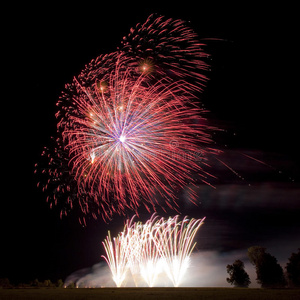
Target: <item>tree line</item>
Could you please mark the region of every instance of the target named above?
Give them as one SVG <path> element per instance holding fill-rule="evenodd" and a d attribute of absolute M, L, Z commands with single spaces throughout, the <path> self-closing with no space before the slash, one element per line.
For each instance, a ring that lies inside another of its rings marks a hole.
<path fill-rule="evenodd" d="M 49 279 L 43 281 L 39 281 L 38 279 L 33 280 L 28 283 L 22 283 L 14 284 L 10 282 L 8 278 L 0 278 L 0 288 L 12 288 L 16 287 L 21 288 L 41 288 L 39 287 L 53 288 L 55 287 L 60 288 L 64 287 L 64 283 L 62 279 L 60 279 L 55 282 L 53 282 Z"/>
<path fill-rule="evenodd" d="M 250 261 L 255 267 L 257 277 L 256 279 L 262 288 L 277 288 L 290 287 L 295 288 L 300 287 L 300 248 L 298 249 L 298 253 L 292 253 L 286 266 L 284 271 L 278 262 L 276 258 L 266 251 L 266 248 L 258 246 L 249 247 L 247 254 Z M 235 287 L 247 287 L 251 284 L 250 278 L 245 269 L 244 263 L 240 260 L 236 260 L 232 265 L 227 265 L 227 272 L 229 276 L 226 281 Z M 49 280 L 40 281 L 36 279 L 27 284 L 22 283 L 15 285 L 10 282 L 8 278 L 0 278 L 0 288 L 7 288 L 18 287 L 22 288 L 31 287 L 43 287 L 52 288 L 56 287 L 60 288 L 64 287 L 64 283 L 61 278 L 54 283 Z M 74 282 L 67 287 L 71 288 L 75 286 Z"/>
<path fill-rule="evenodd" d="M 253 265 L 255 267 L 258 285 L 259 283 L 262 288 L 267 288 L 300 287 L 300 248 L 298 249 L 298 253 L 292 253 L 286 266 L 284 271 L 278 262 L 276 258 L 266 251 L 266 248 L 259 246 L 253 246 L 248 249 L 247 255 L 250 261 Z M 245 270 L 244 264 L 241 260 L 237 260 L 231 265 L 227 265 L 227 272 L 229 275 L 227 282 L 236 287 L 248 287 L 251 282 L 249 276 Z"/>

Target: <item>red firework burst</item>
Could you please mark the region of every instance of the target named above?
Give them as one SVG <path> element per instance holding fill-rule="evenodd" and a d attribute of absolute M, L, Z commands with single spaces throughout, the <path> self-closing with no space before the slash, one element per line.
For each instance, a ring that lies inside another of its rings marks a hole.
<path fill-rule="evenodd" d="M 195 35 L 182 21 L 155 19 L 150 23 L 150 17 L 143 26 L 131 31 L 126 42 L 119 51 L 98 58 L 90 63 L 73 82 L 67 86 L 58 103 L 58 133 L 61 137 L 59 146 L 64 152 L 63 159 L 69 162 L 63 166 L 76 183 L 68 188 L 76 197 L 68 196 L 68 203 L 72 206 L 76 199 L 84 214 L 102 215 L 104 219 L 108 219 L 115 213 L 122 213 L 128 208 L 136 211 L 142 203 L 149 211 L 157 205 L 175 208 L 177 196 L 175 190 L 195 181 L 195 174 L 203 174 L 202 164 L 207 152 L 214 152 L 209 146 L 211 140 L 209 132 L 212 128 L 207 125 L 203 118 L 204 110 L 195 104 L 195 92 L 200 90 L 206 77 L 201 72 L 207 67 L 203 60 L 203 54 Z M 50 169 L 46 173 L 56 174 L 57 192 L 61 190 L 59 178 L 65 173 L 60 168 Z M 191 190 L 191 201 L 195 201 L 195 197 Z M 157 37 L 155 46 L 154 35 Z M 173 56 L 176 52 L 175 61 Z"/>

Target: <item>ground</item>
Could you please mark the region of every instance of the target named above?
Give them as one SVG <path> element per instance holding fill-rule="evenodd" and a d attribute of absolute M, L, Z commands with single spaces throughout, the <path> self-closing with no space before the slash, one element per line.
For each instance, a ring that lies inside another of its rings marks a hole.
<path fill-rule="evenodd" d="M 260 289 L 226 288 L 108 288 L 88 289 L 38 288 L 29 288 L 27 289 L 0 289 L 0 300 L 14 299 L 18 300 L 29 299 L 43 299 L 47 300 L 53 299 L 57 300 L 64 299 L 78 300 L 91 299 L 99 299 L 103 300 L 110 299 L 120 299 L 124 300 L 129 299 L 139 299 L 146 300 L 151 299 L 168 300 L 185 299 L 183 300 L 191 299 L 204 300 L 209 299 L 213 300 L 217 299 L 228 300 L 243 299 L 268 300 L 266 299 L 279 300 L 285 299 L 294 300 L 300 300 L 300 289 Z"/>

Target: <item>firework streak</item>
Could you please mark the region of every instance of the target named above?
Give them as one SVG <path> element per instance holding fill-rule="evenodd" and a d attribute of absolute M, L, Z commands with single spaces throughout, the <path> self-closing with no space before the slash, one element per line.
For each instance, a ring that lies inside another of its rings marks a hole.
<path fill-rule="evenodd" d="M 144 225 L 140 222 L 134 223 L 132 219 L 126 223 L 123 231 L 117 237 L 112 239 L 109 232 L 103 243 L 107 256 L 103 256 L 107 263 L 111 271 L 114 282 L 119 288 L 125 281 L 127 272 L 131 272 L 133 279 L 139 275 L 143 276 L 142 277 L 149 287 L 153 287 L 159 274 L 164 272 L 171 281 L 174 287 L 179 286 L 186 271 L 189 266 L 190 255 L 195 246 L 193 242 L 195 235 L 205 218 L 196 220 L 185 217 L 182 221 L 178 221 L 178 216 L 165 220 L 164 218 L 158 219 L 153 215 Z"/>
<path fill-rule="evenodd" d="M 54 151 L 47 147 L 42 154 L 48 163 L 37 167 L 42 170 L 40 186 L 51 192 L 50 205 L 62 204 L 61 215 L 66 213 L 75 206 L 84 214 L 80 221 L 85 224 L 85 215 L 92 215 L 95 219 L 100 215 L 106 220 L 110 219 L 114 213 L 123 214 L 128 209 L 137 211 L 141 204 L 149 211 L 156 211 L 155 206 L 177 209 L 177 190 L 186 186 L 191 202 L 197 202 L 192 187 L 196 180 L 206 181 L 208 175 L 202 168 L 206 161 L 207 154 L 216 152 L 210 146 L 212 142 L 210 133 L 213 129 L 203 117 L 206 112 L 197 101 L 198 94 L 202 89 L 207 79 L 204 74 L 209 67 L 204 61 L 207 56 L 202 49 L 204 44 L 200 43 L 195 33 L 182 21 L 152 16 L 143 24 L 138 24 L 123 41 L 116 52 L 100 56 L 90 62 L 80 74 L 66 87 L 57 104 L 57 137 L 54 141 Z"/>

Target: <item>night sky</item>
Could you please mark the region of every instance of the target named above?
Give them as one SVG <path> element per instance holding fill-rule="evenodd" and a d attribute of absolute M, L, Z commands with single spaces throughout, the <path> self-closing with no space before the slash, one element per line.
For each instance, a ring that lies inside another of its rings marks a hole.
<path fill-rule="evenodd" d="M 223 253 L 234 251 L 244 251 L 252 245 L 263 245 L 285 265 L 288 257 L 300 247 L 300 207 L 299 118 L 297 82 L 297 51 L 295 7 L 266 7 L 256 6 L 204 5 L 194 2 L 173 2 L 171 6 L 151 3 L 137 5 L 105 2 L 90 6 L 77 3 L 70 7 L 64 7 L 41 4 L 37 7 L 25 4 L 7 9 L 8 20 L 5 27 L 3 64 L 8 67 L 2 95 L 3 142 L 2 195 L 0 204 L 1 234 L 1 255 L 0 278 L 7 277 L 16 282 L 26 282 L 36 278 L 56 280 L 67 276 L 78 269 L 91 266 L 101 260 L 100 255 L 104 254 L 101 243 L 109 229 L 116 233 L 121 230 L 124 219 L 116 216 L 108 225 L 101 220 L 90 222 L 86 228 L 81 227 L 75 213 L 60 221 L 58 210 L 50 210 L 45 200 L 45 195 L 36 187 L 37 179 L 34 175 L 34 164 L 39 161 L 43 147 L 48 145 L 56 130 L 55 116 L 56 102 L 65 84 L 72 80 L 90 60 L 103 53 L 114 51 L 125 34 L 139 22 L 144 22 L 152 12 L 189 21 L 191 26 L 208 45 L 206 49 L 211 55 L 211 66 L 210 79 L 200 99 L 210 112 L 207 117 L 217 126 L 225 130 L 215 136 L 218 147 L 224 151 L 219 157 L 243 178 L 237 176 L 212 156 L 209 171 L 219 178 L 210 180 L 216 189 L 199 184 L 198 191 L 200 205 L 196 207 L 184 201 L 184 190 L 181 202 L 182 212 L 196 218 L 207 217 L 206 224 L 199 230 L 197 249 L 205 251 L 213 250 Z M 266 164 L 249 159 L 246 155 L 256 158 Z M 142 218 L 147 219 L 150 215 L 142 214 Z"/>

